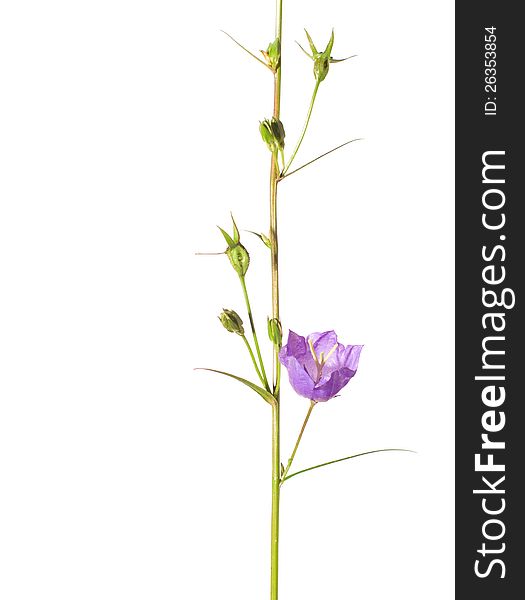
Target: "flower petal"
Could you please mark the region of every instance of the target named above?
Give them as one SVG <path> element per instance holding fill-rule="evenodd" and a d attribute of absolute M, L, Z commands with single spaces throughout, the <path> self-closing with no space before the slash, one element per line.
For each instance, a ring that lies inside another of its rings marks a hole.
<path fill-rule="evenodd" d="M 324 332 L 320 333 L 313 333 L 308 336 L 308 341 L 312 342 L 314 349 L 318 358 L 320 358 L 321 351 L 326 356 L 330 352 L 337 342 L 337 336 L 334 330 Z"/>
<path fill-rule="evenodd" d="M 345 347 L 339 342 L 336 349 L 330 354 L 331 350 L 325 355 L 329 358 L 325 358 L 325 362 L 323 366 L 323 378 L 328 379 L 331 373 L 336 370 L 346 365 L 342 359 L 344 353 Z"/>
<path fill-rule="evenodd" d="M 313 400 L 318 401 L 326 401 L 338 394 L 338 393 L 350 380 L 355 375 L 355 371 L 345 367 L 344 367 L 333 372 L 332 373 L 328 381 L 320 386 L 315 388 L 313 392 Z"/>
<path fill-rule="evenodd" d="M 279 353 L 279 359 L 282 364 L 287 368 L 291 359 L 301 355 L 305 353 L 306 344 L 305 340 L 300 336 L 291 331 L 290 330 L 288 338 L 288 343 L 282 347 Z"/>
<path fill-rule="evenodd" d="M 345 349 L 342 357 L 341 358 L 341 365 L 355 371 L 357 370 L 359 360 L 363 345 L 348 345 Z"/>
<path fill-rule="evenodd" d="M 312 399 L 314 392 L 314 382 L 305 369 L 295 357 L 288 357 L 287 369 L 290 383 L 295 392 L 300 395 L 309 399 Z"/>
<path fill-rule="evenodd" d="M 301 366 L 305 368 L 313 381 L 317 378 L 317 367 L 315 363 L 310 350 L 307 345 L 305 338 L 290 330 L 287 343 L 281 350 L 279 354 L 280 362 L 287 368 L 289 368 L 290 359 L 292 358 L 296 359 Z"/>
<path fill-rule="evenodd" d="M 290 329 L 288 333 L 288 342 L 286 345 L 288 349 L 288 355 L 298 358 L 302 356 L 308 352 L 308 348 L 306 346 L 306 341 L 302 335 L 299 335 Z"/>

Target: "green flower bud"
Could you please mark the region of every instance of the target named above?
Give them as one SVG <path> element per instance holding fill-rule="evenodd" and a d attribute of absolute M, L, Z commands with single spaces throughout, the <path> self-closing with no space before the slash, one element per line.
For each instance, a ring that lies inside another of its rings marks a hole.
<path fill-rule="evenodd" d="M 269 150 L 273 153 L 284 150 L 285 131 L 282 122 L 274 117 L 270 119 L 266 119 L 260 123 L 259 129 L 262 139 L 267 145 Z"/>
<path fill-rule="evenodd" d="M 229 332 L 235 333 L 241 336 L 244 335 L 243 321 L 237 313 L 233 310 L 227 309 L 223 309 L 223 311 L 218 317 L 225 329 Z"/>
<path fill-rule="evenodd" d="M 326 77 L 328 75 L 330 62 L 329 58 L 323 55 L 322 55 L 314 61 L 314 75 L 317 81 L 322 82 Z"/>
<path fill-rule="evenodd" d="M 267 119 L 263 120 L 265 121 L 260 122 L 259 129 L 261 136 L 263 140 L 267 145 L 269 150 L 272 152 L 276 150 L 275 146 L 275 142 L 272 131 L 271 126 L 271 122 Z"/>
<path fill-rule="evenodd" d="M 260 236 L 261 241 L 264 243 L 267 248 L 271 249 L 272 247 L 272 245 L 270 239 L 265 235 L 261 233 Z"/>
<path fill-rule="evenodd" d="M 250 259 L 248 252 L 240 242 L 240 236 L 238 228 L 232 216 L 233 228 L 233 237 L 228 234 L 225 230 L 219 227 L 220 230 L 228 246 L 227 250 L 225 252 L 229 259 L 233 267 L 239 276 L 244 276 L 248 270 Z"/>
<path fill-rule="evenodd" d="M 247 230 L 251 233 L 259 238 L 264 244 L 267 248 L 271 249 L 272 245 L 270 240 L 265 234 Z"/>
<path fill-rule="evenodd" d="M 285 131 L 282 122 L 274 117 L 272 117 L 271 123 L 271 127 L 273 135 L 279 150 L 283 150 L 285 143 Z"/>
<path fill-rule="evenodd" d="M 271 342 L 281 348 L 282 340 L 282 328 L 281 324 L 279 320 L 274 318 L 269 318 L 267 323 L 268 327 L 268 335 Z"/>
<path fill-rule="evenodd" d="M 314 64 L 314 70 L 313 68 L 314 75 L 318 83 L 322 82 L 328 74 L 330 64 L 344 61 L 351 57 L 340 59 L 334 59 L 331 55 L 334 43 L 334 32 L 333 30 L 327 46 L 323 52 L 318 51 L 309 33 L 305 30 L 311 52 L 311 54 L 309 53 L 299 44 L 298 45 L 309 58 L 313 60 Z"/>
<path fill-rule="evenodd" d="M 244 276 L 248 269 L 250 263 L 250 259 L 249 255 L 247 251 L 242 244 L 239 243 L 234 246 L 227 249 L 226 253 L 232 265 L 235 270 L 240 276 Z"/>
<path fill-rule="evenodd" d="M 267 50 L 262 54 L 265 56 L 268 66 L 275 72 L 280 66 L 281 53 L 280 46 L 280 42 L 277 37 L 274 41 L 269 44 Z"/>

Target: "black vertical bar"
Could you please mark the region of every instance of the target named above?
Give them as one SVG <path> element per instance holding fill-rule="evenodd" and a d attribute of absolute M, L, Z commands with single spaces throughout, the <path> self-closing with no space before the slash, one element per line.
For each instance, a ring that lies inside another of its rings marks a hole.
<path fill-rule="evenodd" d="M 522 325 L 523 283 L 525 255 L 523 207 L 525 202 L 522 181 L 525 177 L 523 99 L 521 92 L 525 54 L 520 2 L 477 1 L 456 3 L 456 598 L 514 600 L 525 595 L 524 513 L 525 509 L 525 395 L 522 381 L 525 377 L 524 331 Z M 501 168 L 488 167 L 483 177 L 484 163 Z M 476 471 L 476 454 L 480 463 Z"/>

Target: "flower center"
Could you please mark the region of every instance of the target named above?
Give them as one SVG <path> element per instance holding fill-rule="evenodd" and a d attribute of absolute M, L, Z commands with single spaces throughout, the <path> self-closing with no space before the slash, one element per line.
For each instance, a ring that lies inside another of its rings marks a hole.
<path fill-rule="evenodd" d="M 309 337 L 308 342 L 309 348 L 315 363 L 317 370 L 317 376 L 315 382 L 316 384 L 321 380 L 322 370 L 327 361 L 337 348 L 338 344 L 337 343 L 333 346 L 325 357 L 323 351 L 318 358 L 313 345 L 312 341 Z"/>

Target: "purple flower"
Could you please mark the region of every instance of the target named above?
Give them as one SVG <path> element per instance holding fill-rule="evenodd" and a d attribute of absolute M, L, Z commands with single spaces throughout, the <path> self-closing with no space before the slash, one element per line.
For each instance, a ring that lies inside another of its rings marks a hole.
<path fill-rule="evenodd" d="M 279 354 L 280 362 L 287 368 L 291 387 L 300 395 L 316 402 L 326 401 L 335 396 L 349 381 L 356 373 L 362 345 L 349 345 L 345 346 L 337 342 L 337 335 L 333 330 L 322 333 L 312 333 L 305 338 L 289 330 L 288 342 L 281 350 Z"/>

